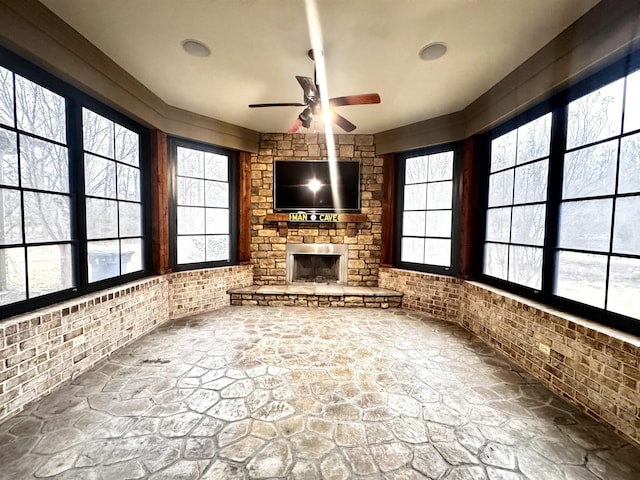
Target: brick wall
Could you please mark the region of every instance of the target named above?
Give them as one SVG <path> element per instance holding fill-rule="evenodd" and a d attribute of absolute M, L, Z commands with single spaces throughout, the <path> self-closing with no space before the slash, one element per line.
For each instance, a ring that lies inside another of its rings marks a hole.
<path fill-rule="evenodd" d="M 169 318 L 173 319 L 219 308 L 230 305 L 230 298 L 226 291 L 233 288 L 253 285 L 252 265 L 236 266 L 186 271 L 173 273 L 168 276 L 169 288 Z"/>
<path fill-rule="evenodd" d="M 565 314 L 505 292 L 472 282 L 464 282 L 461 287 L 461 312 L 460 321 L 463 326 L 526 369 L 553 391 L 576 404 L 596 419 L 609 424 L 626 437 L 640 445 L 640 339 L 576 317 Z"/>
<path fill-rule="evenodd" d="M 22 410 L 28 404 L 44 396 L 117 350 L 152 330 L 169 319 L 167 305 L 168 283 L 165 277 L 153 277 L 47 308 L 12 318 L 0 323 L 0 421 Z"/>
<path fill-rule="evenodd" d="M 379 273 L 379 286 L 404 293 L 401 306 L 408 309 L 427 313 L 439 319 L 452 321 L 459 318 L 459 292 L 460 280 L 453 277 L 435 275 L 418 272 L 382 267 Z"/>
<path fill-rule="evenodd" d="M 18 413 L 34 401 L 39 399 L 94 365 L 118 349 L 134 341 L 170 319 L 229 305 L 228 289 L 252 284 L 252 267 L 248 265 L 174 273 L 159 277 L 153 277 L 72 300 L 55 306 L 21 315 L 0 322 L 0 421 Z"/>
<path fill-rule="evenodd" d="M 404 292 L 403 307 L 428 313 L 438 318 L 456 321 L 535 376 L 550 389 L 573 403 L 595 418 L 612 426 L 622 435 L 640 446 L 640 338 L 620 332 L 586 320 L 557 311 L 549 307 L 482 284 L 429 274 L 396 269 L 380 268 L 380 286 Z"/>
<path fill-rule="evenodd" d="M 266 213 L 273 213 L 273 160 L 327 160 L 327 152 L 325 136 L 317 134 L 262 134 L 259 153 L 251 156 L 251 256 L 254 267 L 254 283 L 261 285 L 286 283 L 286 243 L 343 243 L 349 245 L 348 264 L 348 285 L 377 286 L 382 236 L 381 214 L 382 206 L 382 170 L 383 158 L 375 156 L 375 148 L 372 135 L 335 135 L 336 155 L 339 160 L 361 161 L 361 201 L 362 213 L 367 214 L 368 221 L 360 223 L 291 223 L 279 225 L 275 222 L 266 222 Z"/>

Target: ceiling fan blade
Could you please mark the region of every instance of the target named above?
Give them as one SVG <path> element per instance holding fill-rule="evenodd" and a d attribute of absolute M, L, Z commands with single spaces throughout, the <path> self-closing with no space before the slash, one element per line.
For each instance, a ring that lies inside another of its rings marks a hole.
<path fill-rule="evenodd" d="M 296 118 L 296 119 L 289 129 L 288 129 L 287 133 L 295 133 L 299 130 L 302 125 L 302 121 L 300 118 Z"/>
<path fill-rule="evenodd" d="M 315 99 L 319 98 L 319 93 L 315 84 L 314 80 L 308 77 L 296 76 L 297 80 L 303 89 L 305 98 Z"/>
<path fill-rule="evenodd" d="M 305 104 L 301 103 L 265 103 L 261 104 L 251 104 L 247 106 L 250 108 L 271 107 L 295 106 L 301 107 L 305 106 Z"/>
<path fill-rule="evenodd" d="M 332 120 L 334 123 L 347 132 L 350 132 L 352 131 L 357 127 L 345 118 L 338 114 L 334 112 L 331 113 Z"/>
<path fill-rule="evenodd" d="M 370 93 L 366 94 L 354 95 L 340 97 L 336 97 L 329 100 L 330 106 L 334 107 L 338 106 L 353 105 L 376 104 L 380 103 L 380 98 L 379 94 L 375 93 Z"/>

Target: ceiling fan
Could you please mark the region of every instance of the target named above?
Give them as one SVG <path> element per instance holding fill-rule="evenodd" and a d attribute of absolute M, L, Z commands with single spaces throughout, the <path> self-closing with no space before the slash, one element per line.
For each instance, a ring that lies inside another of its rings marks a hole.
<path fill-rule="evenodd" d="M 320 114 L 322 109 L 320 93 L 316 80 L 315 63 L 314 64 L 314 78 L 299 76 L 295 77 L 302 88 L 304 93 L 303 103 L 274 103 L 250 104 L 249 108 L 293 106 L 305 107 L 288 130 L 288 133 L 294 133 L 298 131 L 300 127 L 309 128 L 314 115 Z M 347 96 L 331 98 L 328 102 L 331 107 L 353 105 L 376 104 L 380 103 L 380 96 L 376 93 L 369 93 L 367 94 L 351 95 Z M 357 127 L 344 117 L 332 111 L 331 116 L 333 122 L 347 132 L 351 132 Z M 308 56 L 315 62 L 313 50 L 308 50 Z"/>

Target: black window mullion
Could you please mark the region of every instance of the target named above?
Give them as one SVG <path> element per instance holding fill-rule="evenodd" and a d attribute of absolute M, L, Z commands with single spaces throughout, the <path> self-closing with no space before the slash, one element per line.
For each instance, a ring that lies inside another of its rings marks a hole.
<path fill-rule="evenodd" d="M 552 115 L 551 138 L 551 143 L 549 161 L 545 231 L 543 246 L 542 285 L 542 296 L 548 298 L 554 293 L 557 265 L 557 253 L 559 238 L 560 211 L 562 200 L 563 170 L 563 163 L 566 143 L 568 119 L 568 104 L 554 110 Z"/>
<path fill-rule="evenodd" d="M 74 269 L 76 277 L 76 288 L 87 284 L 88 278 L 87 244 L 86 221 L 85 192 L 84 169 L 83 134 L 82 114 L 80 104 L 67 98 L 67 138 L 69 157 L 69 167 L 71 203 L 72 212 L 71 216 L 72 238 L 77 239 L 77 250 L 74 256 Z"/>

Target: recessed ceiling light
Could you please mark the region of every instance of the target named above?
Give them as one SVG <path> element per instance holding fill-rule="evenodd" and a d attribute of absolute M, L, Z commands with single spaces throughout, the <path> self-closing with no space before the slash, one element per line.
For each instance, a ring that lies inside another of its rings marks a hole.
<path fill-rule="evenodd" d="M 429 61 L 438 59 L 445 55 L 447 51 L 446 45 L 442 42 L 434 42 L 423 47 L 419 52 L 419 56 L 422 60 Z"/>
<path fill-rule="evenodd" d="M 208 57 L 211 53 L 209 48 L 206 45 L 199 41 L 191 39 L 187 39 L 182 42 L 182 46 L 185 51 L 189 54 L 193 56 L 200 57 Z"/>

